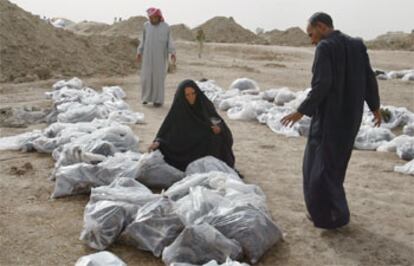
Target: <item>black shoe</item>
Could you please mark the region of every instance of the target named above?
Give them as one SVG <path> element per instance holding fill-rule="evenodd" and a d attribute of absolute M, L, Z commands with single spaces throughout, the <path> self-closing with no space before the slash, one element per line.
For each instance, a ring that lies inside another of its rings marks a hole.
<path fill-rule="evenodd" d="M 154 107 L 161 107 L 163 105 L 160 103 L 154 103 Z"/>
<path fill-rule="evenodd" d="M 145 101 L 141 103 L 144 105 L 146 105 L 148 103 Z"/>

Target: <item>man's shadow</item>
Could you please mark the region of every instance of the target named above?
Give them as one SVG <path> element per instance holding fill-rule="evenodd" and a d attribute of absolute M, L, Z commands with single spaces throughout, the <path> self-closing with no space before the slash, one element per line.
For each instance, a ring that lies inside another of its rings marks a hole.
<path fill-rule="evenodd" d="M 406 244 L 369 231 L 359 224 L 352 223 L 344 228 L 336 230 L 324 231 L 321 234 L 321 239 L 329 244 L 335 251 L 337 255 L 355 263 L 355 265 L 405 265 L 409 266 L 414 264 L 414 245 L 413 238 L 411 238 L 411 246 Z"/>

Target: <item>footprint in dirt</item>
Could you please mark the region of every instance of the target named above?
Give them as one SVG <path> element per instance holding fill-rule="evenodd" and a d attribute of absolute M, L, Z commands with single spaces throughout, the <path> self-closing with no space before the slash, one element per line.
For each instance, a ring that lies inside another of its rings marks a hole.
<path fill-rule="evenodd" d="M 10 169 L 10 174 L 15 175 L 21 176 L 26 174 L 28 172 L 33 170 L 33 167 L 31 163 L 30 162 L 26 162 L 23 166 L 19 167 L 15 166 L 11 166 Z"/>

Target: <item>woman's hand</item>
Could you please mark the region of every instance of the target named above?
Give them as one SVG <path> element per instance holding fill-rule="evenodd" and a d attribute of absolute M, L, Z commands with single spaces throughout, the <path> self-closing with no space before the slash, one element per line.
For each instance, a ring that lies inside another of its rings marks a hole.
<path fill-rule="evenodd" d="M 211 127 L 213 131 L 213 133 L 217 135 L 221 133 L 221 128 L 219 126 L 215 125 Z"/>
<path fill-rule="evenodd" d="M 148 151 L 149 152 L 150 152 L 158 149 L 160 145 L 160 143 L 156 141 L 155 141 L 149 146 Z"/>

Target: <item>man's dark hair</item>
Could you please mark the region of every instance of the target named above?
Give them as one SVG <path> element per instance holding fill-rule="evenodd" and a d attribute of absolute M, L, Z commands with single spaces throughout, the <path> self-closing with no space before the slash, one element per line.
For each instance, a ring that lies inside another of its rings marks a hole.
<path fill-rule="evenodd" d="M 314 27 L 318 22 L 322 23 L 331 28 L 333 28 L 333 22 L 331 16 L 326 13 L 322 12 L 317 12 L 310 17 L 309 20 L 310 25 Z"/>

